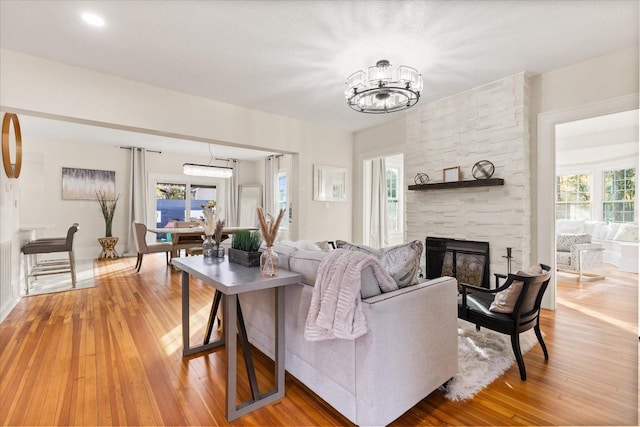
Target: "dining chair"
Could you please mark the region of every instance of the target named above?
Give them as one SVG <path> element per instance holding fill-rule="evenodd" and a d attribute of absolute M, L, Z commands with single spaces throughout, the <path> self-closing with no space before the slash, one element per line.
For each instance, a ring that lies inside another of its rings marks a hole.
<path fill-rule="evenodd" d="M 138 273 L 140 270 L 144 254 L 165 252 L 167 265 L 169 265 L 169 255 L 173 248 L 171 242 L 155 243 L 147 243 L 146 239 L 147 229 L 146 225 L 135 221 L 132 224 L 133 237 L 137 252 L 137 259 L 135 267 Z"/>

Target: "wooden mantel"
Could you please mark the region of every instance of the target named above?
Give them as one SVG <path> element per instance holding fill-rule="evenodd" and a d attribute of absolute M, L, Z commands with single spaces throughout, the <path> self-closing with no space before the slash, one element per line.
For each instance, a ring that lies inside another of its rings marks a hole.
<path fill-rule="evenodd" d="M 410 185 L 408 186 L 408 190 L 417 191 L 424 191 L 444 189 L 491 186 L 500 186 L 504 185 L 504 179 L 500 178 L 490 178 L 486 179 L 468 180 L 463 181 L 443 182 L 422 184 Z"/>

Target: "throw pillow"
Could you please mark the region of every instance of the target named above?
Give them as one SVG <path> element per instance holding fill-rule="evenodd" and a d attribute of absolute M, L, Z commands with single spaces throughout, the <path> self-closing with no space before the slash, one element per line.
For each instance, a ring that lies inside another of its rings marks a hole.
<path fill-rule="evenodd" d="M 348 242 L 340 240 L 336 240 L 336 247 L 338 248 L 355 251 L 363 252 L 374 256 L 378 258 L 382 255 L 381 251 L 377 249 L 364 245 L 358 245 L 352 244 Z"/>
<path fill-rule="evenodd" d="M 321 250 L 325 252 L 329 252 L 332 248 L 328 241 L 324 240 L 326 241 L 316 242 L 316 243 Z"/>
<path fill-rule="evenodd" d="M 523 286 L 524 282 L 520 281 L 513 281 L 509 287 L 495 294 L 494 300 L 490 306 L 490 311 L 495 312 L 508 314 L 512 313 Z M 515 275 L 522 276 L 535 276 L 543 273 L 541 266 L 536 264 L 523 271 L 518 271 Z"/>
<path fill-rule="evenodd" d="M 524 282 L 520 281 L 513 281 L 509 287 L 495 294 L 494 300 L 491 304 L 489 309 L 493 312 L 509 314 L 513 312 L 517 300 L 521 292 Z M 520 275 L 520 271 L 516 274 Z"/>
<path fill-rule="evenodd" d="M 420 262 L 420 258 L 423 250 L 423 245 L 421 241 L 416 240 L 408 243 L 382 249 L 382 253 L 380 260 L 383 267 L 395 281 L 400 288 L 415 284 L 417 283 L 417 276 Z"/>
<path fill-rule="evenodd" d="M 608 231 L 605 239 L 608 240 L 613 240 L 616 235 L 620 225 L 619 223 L 610 223 L 608 226 Z"/>
<path fill-rule="evenodd" d="M 630 242 L 638 241 L 639 239 L 638 225 L 632 224 L 621 224 L 616 234 L 613 239 L 613 240 L 617 241 L 621 241 Z"/>
<path fill-rule="evenodd" d="M 608 225 L 605 223 L 597 223 L 594 228 L 592 237 L 593 239 L 602 240 L 606 239 L 606 238 L 608 231 Z"/>
<path fill-rule="evenodd" d="M 385 248 L 380 250 L 364 245 L 357 245 L 341 240 L 336 240 L 336 247 L 338 248 L 363 252 L 379 259 L 381 264 L 385 270 L 394 280 L 399 288 L 409 286 L 417 283 L 417 276 L 419 268 L 420 259 L 423 249 L 423 245 L 421 241 L 417 240 L 407 243 Z"/>

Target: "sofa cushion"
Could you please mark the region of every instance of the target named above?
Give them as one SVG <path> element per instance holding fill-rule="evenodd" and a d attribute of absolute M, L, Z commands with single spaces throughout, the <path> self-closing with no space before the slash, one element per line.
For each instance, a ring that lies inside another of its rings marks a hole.
<path fill-rule="evenodd" d="M 301 249 L 292 254 L 289 259 L 290 270 L 302 275 L 302 282 L 312 286 L 315 284 L 318 268 L 321 262 L 328 254 L 328 252 L 312 250 L 307 250 Z"/>
<path fill-rule="evenodd" d="M 613 240 L 618 241 L 624 241 L 629 242 L 638 241 L 639 236 L 638 235 L 638 225 L 624 223 L 626 224 L 621 224 L 613 239 Z"/>
<path fill-rule="evenodd" d="M 587 243 L 591 243 L 591 235 L 587 234 L 558 234 L 556 244 L 556 250 L 560 252 L 570 252 L 572 245 Z"/>
<path fill-rule="evenodd" d="M 279 267 L 285 269 L 290 270 L 290 256 L 299 250 L 295 247 L 290 245 L 285 242 L 276 242 L 273 247 L 273 249 L 278 255 L 278 261 Z"/>
<path fill-rule="evenodd" d="M 321 262 L 329 253 L 322 251 L 313 251 L 301 250 L 291 255 L 289 262 L 292 271 L 302 274 L 302 283 L 313 286 L 315 285 L 318 269 Z M 379 286 L 378 281 L 371 266 L 366 266 L 361 273 L 361 298 L 364 299 L 381 294 L 382 293 Z"/>
<path fill-rule="evenodd" d="M 585 221 L 583 220 L 579 220 L 559 219 L 556 223 L 556 232 L 564 234 L 579 234 L 584 233 Z"/>

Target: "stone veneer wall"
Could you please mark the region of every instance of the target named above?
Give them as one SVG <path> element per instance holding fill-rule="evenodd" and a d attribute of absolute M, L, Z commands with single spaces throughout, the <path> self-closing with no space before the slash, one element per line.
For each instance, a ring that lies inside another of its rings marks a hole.
<path fill-rule="evenodd" d="M 484 241 L 490 242 L 491 273 L 507 273 L 506 248 L 513 247 L 512 272 L 530 264 L 531 224 L 531 185 L 529 119 L 530 77 L 524 72 L 421 106 L 406 114 L 405 182 L 413 185 L 416 172 L 428 173 L 431 182 L 443 182 L 442 169 L 460 165 L 462 180 L 473 180 L 472 167 L 478 160 L 490 160 L 495 166 L 494 178 L 504 178 L 505 186 L 450 189 L 423 191 L 406 191 L 406 241 L 423 240 L 428 236 Z M 424 270 L 424 258 L 421 264 Z"/>

